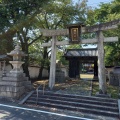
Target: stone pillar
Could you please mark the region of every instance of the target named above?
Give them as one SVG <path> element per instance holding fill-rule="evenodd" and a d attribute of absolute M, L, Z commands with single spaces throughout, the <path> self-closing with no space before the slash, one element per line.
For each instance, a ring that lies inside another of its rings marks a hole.
<path fill-rule="evenodd" d="M 52 89 L 55 83 L 55 79 L 56 67 L 56 42 L 57 38 L 58 37 L 54 36 L 52 38 L 52 45 L 51 58 L 50 70 L 49 83 L 49 87 L 52 91 Z"/>
<path fill-rule="evenodd" d="M 102 31 L 97 31 L 99 32 L 95 32 L 97 33 L 98 45 L 98 72 L 99 86 L 99 94 L 106 94 L 107 93 L 106 82 L 105 70 L 104 55 L 104 48 L 103 44 L 104 38 Z"/>

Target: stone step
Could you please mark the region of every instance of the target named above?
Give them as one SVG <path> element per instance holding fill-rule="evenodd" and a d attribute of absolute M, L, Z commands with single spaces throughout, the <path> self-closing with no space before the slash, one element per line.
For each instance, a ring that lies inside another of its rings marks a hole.
<path fill-rule="evenodd" d="M 40 101 L 36 104 L 38 105 L 46 107 L 50 107 L 59 109 L 63 109 L 68 110 L 80 112 L 89 114 L 100 115 L 105 116 L 114 117 L 118 118 L 119 116 L 118 112 L 105 111 L 101 110 L 94 109 L 81 107 L 78 106 L 78 107 L 73 106 L 69 105 L 54 103 L 48 102 L 50 103 L 43 101 L 45 100 L 42 101 Z M 35 105 L 36 103 L 36 101 L 31 100 L 27 100 L 26 102 L 27 104 L 31 104 Z"/>
<path fill-rule="evenodd" d="M 90 104 L 94 105 L 92 104 L 97 105 L 101 105 L 106 106 L 117 107 L 118 105 L 117 101 L 113 102 L 99 101 L 100 98 L 97 99 L 99 100 L 95 99 L 96 100 L 89 99 L 85 97 L 84 99 L 80 98 L 76 98 L 73 96 L 69 97 L 65 97 L 63 94 L 63 96 L 49 95 L 43 94 L 45 95 L 39 94 L 38 96 L 41 98 L 48 99 L 46 98 L 57 100 L 58 99 L 59 100 L 63 100 L 68 101 L 81 103 L 86 104 Z M 37 94 L 34 93 L 32 96 L 32 97 L 36 97 L 37 95 Z"/>
<path fill-rule="evenodd" d="M 94 97 L 90 96 L 74 95 L 68 94 L 64 94 L 56 93 L 48 91 L 44 91 L 44 93 L 43 95 L 43 91 L 41 91 L 39 90 L 37 95 L 37 91 L 34 91 L 32 95 L 25 101 L 25 104 L 30 104 L 39 106 L 43 106 L 49 108 L 49 107 L 52 108 L 67 110 L 72 111 L 80 112 L 84 114 L 87 114 L 92 115 L 90 114 L 97 116 L 119 118 L 118 101 L 116 99 L 108 98 Z M 38 98 L 37 100 L 37 96 L 38 94 Z"/>
<path fill-rule="evenodd" d="M 78 98 L 82 99 L 86 99 L 98 101 L 102 101 L 103 103 L 103 101 L 108 102 L 113 102 L 117 103 L 117 100 L 115 99 L 109 98 L 95 97 L 91 96 L 93 97 L 89 96 L 77 95 L 65 94 L 55 93 L 47 91 L 43 93 L 45 94 L 44 95 L 54 96 L 61 97 L 72 98 L 70 97 L 75 98 L 80 99 Z M 42 91 L 39 91 L 40 94 L 42 94 Z M 36 94 L 36 93 L 37 92 L 33 93 Z"/>
<path fill-rule="evenodd" d="M 118 108 L 116 107 L 106 106 L 102 106 L 98 104 L 98 105 L 91 104 L 85 103 L 83 104 L 82 102 L 78 102 L 68 101 L 64 99 L 62 100 L 58 99 L 60 98 L 56 99 L 45 98 L 41 96 L 37 99 L 36 98 L 37 97 L 32 97 L 32 95 L 29 99 L 29 100 L 36 101 L 36 99 L 39 103 L 39 101 L 44 101 L 45 102 L 59 104 L 66 105 L 70 106 L 68 105 L 76 107 L 81 107 L 95 109 L 109 111 L 114 112 L 118 112 Z"/>

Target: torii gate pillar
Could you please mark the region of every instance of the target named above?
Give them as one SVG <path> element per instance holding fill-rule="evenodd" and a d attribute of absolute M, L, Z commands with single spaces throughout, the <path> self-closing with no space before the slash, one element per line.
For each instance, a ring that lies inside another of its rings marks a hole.
<path fill-rule="evenodd" d="M 56 67 L 56 41 L 57 37 L 56 36 L 52 36 L 52 45 L 51 56 L 50 69 L 49 82 L 49 88 L 52 89 L 55 83 L 55 79 Z"/>
<path fill-rule="evenodd" d="M 104 37 L 102 31 L 97 31 L 96 34 L 97 34 L 98 46 L 98 71 L 99 85 L 99 94 L 106 94 L 107 92 L 107 90 L 106 85 L 107 87 L 106 82 L 105 67 L 104 58 L 104 45 L 103 47 Z"/>

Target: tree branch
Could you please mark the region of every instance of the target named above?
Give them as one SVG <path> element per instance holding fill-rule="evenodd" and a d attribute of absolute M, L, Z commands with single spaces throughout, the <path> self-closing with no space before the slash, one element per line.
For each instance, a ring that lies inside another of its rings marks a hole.
<path fill-rule="evenodd" d="M 40 36 L 36 38 L 33 40 L 32 39 L 32 43 L 31 41 L 28 45 L 29 46 L 42 37 L 42 35 L 40 35 Z"/>
<path fill-rule="evenodd" d="M 7 36 L 12 36 L 18 31 L 24 27 L 27 27 L 28 26 L 33 22 L 36 15 L 42 11 L 40 10 L 38 11 L 37 11 L 32 15 L 30 16 L 32 17 L 27 16 L 27 17 L 23 22 L 23 20 L 19 22 L 19 23 L 14 25 L 7 30 L 7 32 L 2 32 L 4 33 L 0 34 L 0 39 L 7 38 L 9 37 Z M 28 21 L 29 21 L 29 22 L 28 23 Z"/>
<path fill-rule="evenodd" d="M 23 44 L 23 40 L 19 32 L 17 32 L 17 34 L 21 43 L 22 44 Z"/>
<path fill-rule="evenodd" d="M 56 30 L 58 25 L 59 25 L 63 18 L 63 14 L 60 20 L 59 20 L 55 26 L 55 28 Z"/>
<path fill-rule="evenodd" d="M 45 13 L 45 18 L 46 26 L 49 30 L 49 26 L 47 20 L 47 13 Z"/>

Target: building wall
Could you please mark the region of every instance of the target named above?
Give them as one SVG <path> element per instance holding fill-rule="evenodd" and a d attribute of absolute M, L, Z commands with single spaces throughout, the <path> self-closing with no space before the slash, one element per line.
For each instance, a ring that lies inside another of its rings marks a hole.
<path fill-rule="evenodd" d="M 39 71 L 40 67 L 33 66 L 28 68 L 29 70 L 30 78 L 33 79 L 38 77 L 39 73 Z M 42 76 L 43 77 L 48 77 L 49 75 L 48 70 L 47 69 L 43 69 Z"/>
<path fill-rule="evenodd" d="M 38 77 L 39 73 L 39 71 L 40 67 L 32 66 L 31 66 L 27 69 L 29 69 L 30 78 L 33 79 Z M 46 78 L 49 77 L 49 73 L 47 69 L 43 69 L 42 77 L 45 77 L 43 78 L 47 77 Z M 65 77 L 69 76 L 68 75 L 68 71 L 66 67 L 61 67 L 61 70 L 65 73 Z M 12 68 L 13 67 L 9 64 L 10 65 L 6 65 L 5 68 L 6 73 L 8 73 Z M 3 73 L 2 69 L 0 69 L 0 79 Z"/>

